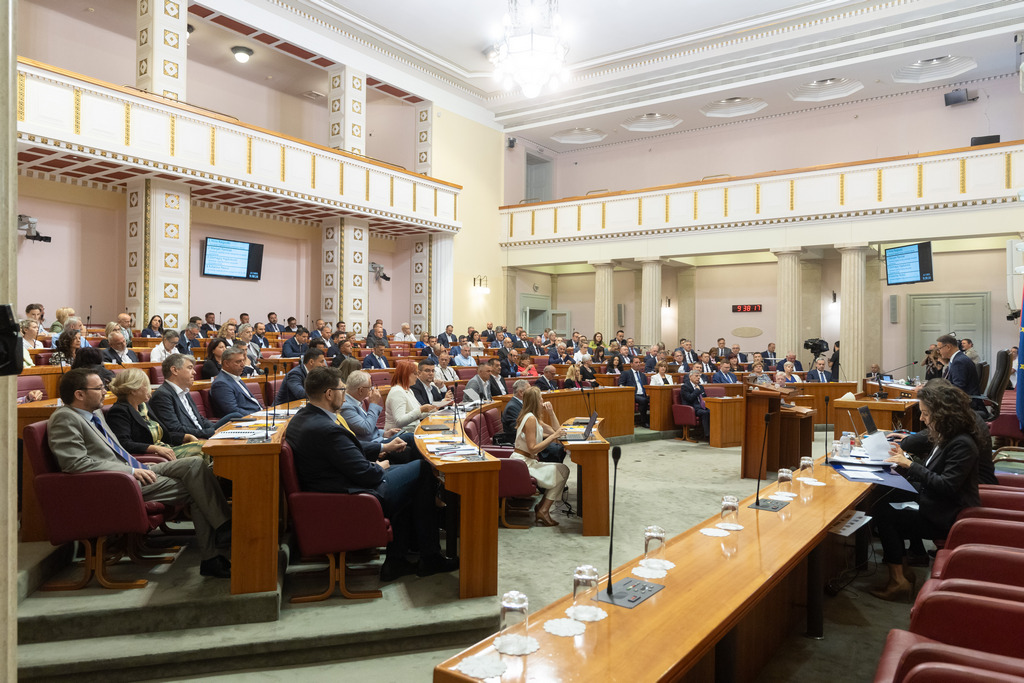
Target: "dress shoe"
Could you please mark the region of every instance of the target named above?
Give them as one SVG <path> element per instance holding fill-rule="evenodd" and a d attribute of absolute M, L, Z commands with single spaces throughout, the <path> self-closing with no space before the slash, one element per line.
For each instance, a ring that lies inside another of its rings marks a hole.
<path fill-rule="evenodd" d="M 913 585 L 909 582 L 901 584 L 891 584 L 881 589 L 870 590 L 872 595 L 880 599 L 892 602 L 909 602 L 912 594 Z"/>
<path fill-rule="evenodd" d="M 440 554 L 422 557 L 421 558 L 416 568 L 416 575 L 422 577 L 440 573 L 447 573 L 459 569 L 459 558 L 448 558 Z"/>
<path fill-rule="evenodd" d="M 221 554 L 200 562 L 200 572 L 201 576 L 228 579 L 231 575 L 231 568 L 230 561 Z"/>
<path fill-rule="evenodd" d="M 931 563 L 931 559 L 926 553 L 919 555 L 908 555 L 907 559 L 909 566 L 916 567 L 928 567 Z"/>
<path fill-rule="evenodd" d="M 380 580 L 384 582 L 391 582 L 403 576 L 409 575 L 416 572 L 416 565 L 404 559 L 397 559 L 395 560 L 385 560 L 380 569 Z"/>
<path fill-rule="evenodd" d="M 230 548 L 232 535 L 232 524 L 230 519 L 215 530 L 215 547 L 219 550 L 225 550 Z"/>

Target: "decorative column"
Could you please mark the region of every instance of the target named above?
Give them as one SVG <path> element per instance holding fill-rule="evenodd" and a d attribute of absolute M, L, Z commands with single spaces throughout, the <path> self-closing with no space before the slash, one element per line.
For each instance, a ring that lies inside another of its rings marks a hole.
<path fill-rule="evenodd" d="M 550 288 L 550 309 L 556 310 L 559 308 L 558 303 L 558 280 L 559 278 L 557 274 L 553 274 L 549 276 Z"/>
<path fill-rule="evenodd" d="M 777 294 L 776 299 L 777 313 L 776 352 L 780 358 L 791 352 L 799 354 L 802 348 L 799 337 L 800 330 L 799 315 L 801 305 L 800 296 L 800 248 L 773 251 L 778 260 L 777 277 Z"/>
<path fill-rule="evenodd" d="M 518 302 L 517 281 L 518 275 L 517 268 L 502 266 L 505 296 L 505 308 L 504 325 L 507 330 L 514 330 L 516 326 L 520 324 L 518 310 Z"/>
<path fill-rule="evenodd" d="M 638 343 L 643 323 L 644 315 L 642 298 L 643 284 L 642 270 L 636 270 L 633 272 L 634 280 L 634 320 L 630 321 L 626 320 L 622 329 L 624 329 L 626 338 L 634 337 L 634 342 Z"/>
<path fill-rule="evenodd" d="M 410 290 L 410 325 L 413 333 L 417 336 L 422 333 L 430 333 L 428 322 L 429 296 L 429 238 L 424 235 L 415 238 L 412 244 Z"/>
<path fill-rule="evenodd" d="M 431 176 L 432 168 L 432 140 L 433 136 L 432 127 L 433 113 L 432 102 L 424 101 L 415 105 L 416 133 L 416 161 L 414 167 L 415 172 Z"/>
<path fill-rule="evenodd" d="M 696 291 L 695 286 L 696 268 L 692 266 L 684 266 L 677 269 L 677 290 L 676 294 L 678 303 L 678 324 L 676 338 L 672 340 L 665 340 L 669 349 L 674 349 L 678 344 L 678 339 L 685 337 L 694 342 L 694 349 L 698 348 L 694 338 L 696 334 Z"/>
<path fill-rule="evenodd" d="M 344 283 L 342 278 L 343 220 L 340 216 L 322 221 L 321 276 L 320 309 L 319 317 L 325 321 L 330 321 L 333 328 L 333 323 L 344 321 L 348 324 L 341 312 L 341 304 L 344 292 Z"/>
<path fill-rule="evenodd" d="M 455 289 L 453 251 L 454 236 L 450 233 L 434 233 L 431 238 L 431 318 L 429 322 L 432 331 L 436 334 L 444 331 L 445 327 L 450 324 L 455 325 L 454 316 L 454 293 Z"/>
<path fill-rule="evenodd" d="M 341 238 L 342 243 L 341 290 L 342 297 L 341 304 L 342 318 L 347 324 L 346 330 L 362 338 L 369 330 L 368 320 L 369 266 L 369 237 L 368 220 L 346 217 L 342 221 Z"/>
<path fill-rule="evenodd" d="M 127 222 L 126 251 L 127 266 L 126 311 L 133 316 L 135 327 L 144 327 L 152 315 L 161 315 L 165 328 L 179 328 L 187 323 L 189 316 L 190 229 L 190 191 L 187 185 L 154 179 L 128 181 L 126 197 L 126 218 Z"/>
<path fill-rule="evenodd" d="M 874 249 L 869 249 L 866 253 L 864 294 L 865 298 L 864 310 L 865 330 L 863 337 L 864 347 L 864 371 L 858 375 L 843 369 L 845 366 L 843 353 L 840 358 L 840 373 L 852 380 L 863 377 L 871 363 L 882 363 L 882 350 L 881 345 L 883 325 L 889 324 L 888 304 L 882 300 L 882 282 L 884 278 L 882 263 Z M 916 375 L 919 371 L 923 378 L 924 373 L 923 369 L 915 370 Z"/>
<path fill-rule="evenodd" d="M 840 306 L 840 371 L 841 379 L 858 382 L 866 370 L 865 359 L 865 348 L 867 329 L 865 317 L 866 305 L 866 256 L 869 249 L 866 244 L 854 244 L 850 245 L 835 245 L 841 255 Z"/>
<path fill-rule="evenodd" d="M 595 270 L 595 306 L 594 329 L 589 336 L 592 338 L 593 333 L 600 332 L 603 336 L 606 344 L 614 335 L 615 330 L 614 325 L 614 290 L 613 281 L 614 263 L 610 261 L 604 262 L 591 262 Z"/>
<path fill-rule="evenodd" d="M 800 344 L 796 351 L 799 357 L 810 357 L 809 352 L 802 349 L 804 339 L 820 338 L 822 334 L 822 301 L 823 293 L 821 289 L 821 260 L 805 253 L 800 263 L 800 327 L 798 339 Z M 806 370 L 810 368 L 805 364 Z"/>
<path fill-rule="evenodd" d="M 329 125 L 329 146 L 362 155 L 366 154 L 365 132 L 366 128 L 366 96 L 365 73 L 345 66 L 329 71 L 328 79 Z"/>
<path fill-rule="evenodd" d="M 662 265 L 660 259 L 641 260 L 642 266 L 642 283 L 641 290 L 640 323 L 638 343 L 647 346 L 658 343 L 661 339 L 661 315 Z"/>
<path fill-rule="evenodd" d="M 187 3 L 183 0 L 137 0 L 136 86 L 140 89 L 175 100 L 186 100 Z"/>

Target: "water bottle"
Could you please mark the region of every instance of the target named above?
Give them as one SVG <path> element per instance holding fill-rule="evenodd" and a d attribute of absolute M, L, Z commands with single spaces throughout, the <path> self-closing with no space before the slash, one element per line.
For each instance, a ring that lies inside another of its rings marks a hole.
<path fill-rule="evenodd" d="M 840 442 L 840 455 L 843 457 L 850 457 L 852 453 L 852 441 L 853 435 L 849 432 L 843 432 Z"/>

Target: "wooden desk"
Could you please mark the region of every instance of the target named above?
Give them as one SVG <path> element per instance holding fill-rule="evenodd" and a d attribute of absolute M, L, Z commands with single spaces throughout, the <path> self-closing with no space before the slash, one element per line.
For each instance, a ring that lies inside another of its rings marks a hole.
<path fill-rule="evenodd" d="M 705 403 L 710 412 L 710 428 L 709 443 L 711 447 L 718 448 L 742 446 L 744 437 L 744 412 L 745 400 L 741 397 L 705 397 Z"/>
<path fill-rule="evenodd" d="M 656 431 L 677 430 L 672 413 L 673 393 L 679 389 L 678 376 L 672 376 L 674 385 L 648 386 L 650 429 Z"/>
<path fill-rule="evenodd" d="M 780 411 L 781 421 L 779 436 L 779 445 L 774 462 L 767 462 L 768 471 L 777 471 L 781 467 L 787 467 L 791 466 L 794 471 L 798 468 L 801 457 L 813 457 L 813 437 L 815 412 L 811 409 L 790 409 L 784 408 Z"/>
<path fill-rule="evenodd" d="M 705 537 L 698 531 L 721 520 L 717 515 L 668 541 L 664 555 L 677 566 L 657 582 L 667 587 L 632 610 L 599 603 L 608 613 L 608 619 L 587 624 L 585 634 L 570 639 L 545 633 L 543 625 L 548 619 L 561 618 L 572 603 L 571 594 L 530 614 L 530 635 L 539 641 L 540 649 L 527 657 L 503 657 L 509 667 L 501 681 L 629 682 L 642 681 L 713 681 L 717 675 L 749 682 L 786 638 L 792 625 L 802 619 L 801 603 L 808 599 L 808 617 L 821 617 L 809 607 L 822 599 L 819 544 L 827 537 L 827 528 L 846 510 L 852 507 L 870 490 L 867 484 L 850 482 L 819 463 L 814 476 L 827 484 L 823 487 L 798 486 L 799 497 L 779 513 L 749 510 L 753 495 L 740 503 L 738 522 L 746 528 L 723 539 Z M 464 658 L 480 654 L 494 654 L 491 636 L 435 667 L 434 683 L 474 681 L 452 668 Z M 612 581 L 626 578 L 642 557 L 637 557 L 613 571 Z M 571 585 L 571 566 L 551 578 Z M 774 484 L 761 491 L 771 494 Z"/>
<path fill-rule="evenodd" d="M 864 429 L 859 416 L 851 416 L 862 406 L 867 406 L 878 430 L 890 430 L 907 429 L 915 432 L 920 428 L 919 411 L 916 400 L 883 400 L 861 398 L 853 400 L 840 400 L 835 403 L 836 412 L 834 433 L 835 439 L 839 439 L 845 430 L 860 434 Z"/>
<path fill-rule="evenodd" d="M 828 383 L 798 382 L 787 386 L 797 390 L 797 393 L 810 397 L 810 402 L 806 404 L 816 412 L 812 422 L 816 426 L 820 424 L 833 424 L 835 420 L 835 401 L 847 393 L 857 394 L 858 382 L 836 382 Z M 827 413 L 825 399 L 826 395 L 829 399 Z"/>
<path fill-rule="evenodd" d="M 865 380 L 865 394 L 873 394 L 883 390 L 889 399 L 908 398 L 916 398 L 918 387 L 905 385 L 900 385 L 886 382 L 882 383 L 868 380 Z"/>
<path fill-rule="evenodd" d="M 609 444 L 599 433 L 604 420 L 598 420 L 591 435 L 592 440 L 597 439 L 596 443 L 584 442 L 562 441 L 563 445 L 569 453 L 572 461 L 577 464 L 577 504 L 578 512 L 583 521 L 583 536 L 609 536 L 609 469 L 608 464 Z M 572 425 L 572 418 L 561 423 L 565 426 Z"/>
<path fill-rule="evenodd" d="M 592 410 L 597 412 L 602 421 L 601 433 L 604 438 L 634 434 L 633 418 L 634 412 L 633 387 L 602 387 L 604 388 L 572 389 L 542 392 L 543 399 L 550 402 L 557 417 L 562 420 L 574 417 L 588 417 Z M 507 394 L 496 398 L 502 410 L 511 396 Z"/>
<path fill-rule="evenodd" d="M 286 373 L 301 361 L 301 357 L 289 357 L 274 356 L 270 357 L 263 357 L 260 361 L 260 368 L 266 371 L 269 378 L 273 378 L 276 374 L 277 379 L 282 379 Z"/>

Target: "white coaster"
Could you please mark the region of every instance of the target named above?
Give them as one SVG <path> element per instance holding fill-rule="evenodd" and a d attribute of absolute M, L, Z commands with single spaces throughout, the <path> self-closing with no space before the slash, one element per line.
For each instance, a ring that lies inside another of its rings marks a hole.
<path fill-rule="evenodd" d="M 729 535 L 729 532 L 724 530 L 712 527 L 713 528 L 705 528 L 700 530 L 700 534 L 701 533 L 707 536 L 718 537 L 724 537 Z"/>
<path fill-rule="evenodd" d="M 820 487 L 826 486 L 825 482 L 820 481 L 811 479 L 813 480 L 810 480 L 803 482 L 809 486 L 813 486 Z"/>
<path fill-rule="evenodd" d="M 797 480 L 802 482 L 807 483 L 817 482 L 818 480 L 812 477 L 803 476 L 801 477 L 797 477 Z"/>
<path fill-rule="evenodd" d="M 768 496 L 769 499 L 782 502 L 790 502 L 794 499 L 790 497 L 777 494 L 772 495 Z"/>
<path fill-rule="evenodd" d="M 536 639 L 528 636 L 516 635 L 504 635 L 496 638 L 493 642 L 494 649 L 501 654 L 512 655 L 525 655 L 533 653 L 539 649 L 539 644 Z"/>
<path fill-rule="evenodd" d="M 467 658 L 454 667 L 455 670 L 474 678 L 483 679 L 502 676 L 505 672 L 507 668 L 506 663 L 502 661 L 500 657 L 493 655 L 480 655 Z"/>
<path fill-rule="evenodd" d="M 649 579 L 657 579 L 664 578 L 667 573 L 665 570 L 653 569 L 641 566 L 632 569 L 633 574 L 642 578 Z"/>
<path fill-rule="evenodd" d="M 455 455 L 445 455 L 439 457 L 439 460 L 446 462 L 456 462 L 465 460 L 463 456 Z"/>
<path fill-rule="evenodd" d="M 544 622 L 544 628 L 547 632 L 557 636 L 572 637 L 583 634 L 586 629 L 585 624 L 572 619 L 552 619 Z"/>
<path fill-rule="evenodd" d="M 577 621 L 584 622 L 595 622 L 605 619 L 608 615 L 606 611 L 598 606 L 588 605 L 577 605 L 569 608 L 564 611 L 568 617 Z"/>
<path fill-rule="evenodd" d="M 791 492 L 778 491 L 773 494 L 773 497 L 777 496 L 780 498 L 791 499 L 795 499 L 798 495 L 798 494 Z"/>
<path fill-rule="evenodd" d="M 743 525 L 735 523 L 724 522 L 720 522 L 715 525 L 717 528 L 729 531 L 738 531 L 744 529 Z"/>
<path fill-rule="evenodd" d="M 642 559 L 639 564 L 644 567 L 654 570 L 664 570 L 666 571 L 675 568 L 676 565 L 670 561 L 662 559 Z"/>

